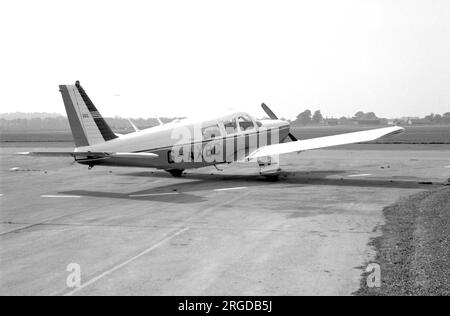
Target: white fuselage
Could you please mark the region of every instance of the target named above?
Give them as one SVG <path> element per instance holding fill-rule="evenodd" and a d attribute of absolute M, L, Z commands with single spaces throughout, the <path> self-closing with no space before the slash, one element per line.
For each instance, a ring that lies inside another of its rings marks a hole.
<path fill-rule="evenodd" d="M 95 164 L 122 166 L 151 167 L 169 170 L 174 169 L 183 169 L 196 168 L 223 163 L 238 161 L 244 158 L 253 151 L 263 146 L 278 143 L 284 140 L 289 132 L 289 123 L 279 120 L 257 121 L 247 114 L 242 112 L 238 112 L 212 119 L 198 120 L 184 119 L 124 135 L 110 141 L 90 146 L 79 147 L 74 151 L 87 152 L 116 152 L 139 153 L 151 153 L 158 154 L 157 158 L 110 159 L 96 162 Z"/>

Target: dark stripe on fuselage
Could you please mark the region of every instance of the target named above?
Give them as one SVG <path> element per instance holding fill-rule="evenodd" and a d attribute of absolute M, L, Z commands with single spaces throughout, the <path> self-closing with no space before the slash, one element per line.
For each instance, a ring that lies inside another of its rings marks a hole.
<path fill-rule="evenodd" d="M 259 136 L 260 134 L 259 129 L 256 134 L 257 140 L 257 145 L 256 145 L 258 149 L 260 146 L 260 140 Z"/>
<path fill-rule="evenodd" d="M 156 151 L 163 150 L 169 150 L 175 147 L 183 147 L 187 146 L 191 144 L 201 144 L 203 145 L 212 141 L 218 141 L 223 140 L 224 150 L 225 153 L 225 149 L 226 141 L 227 139 L 231 139 L 235 137 L 243 136 L 246 134 L 240 134 L 236 135 L 232 135 L 224 137 L 204 140 L 199 141 L 190 143 L 172 145 L 170 146 L 166 146 L 149 149 L 134 151 L 134 153 L 139 153 Z M 260 131 L 250 133 L 246 135 L 256 135 L 257 137 L 257 148 L 259 148 L 261 143 L 260 140 Z M 279 129 L 280 131 L 279 136 L 283 135 L 282 131 L 286 130 L 286 134 L 283 138 L 282 140 L 280 137 L 280 142 L 285 138 L 286 138 L 289 131 L 289 127 Z M 268 139 L 268 143 L 264 145 L 271 145 L 271 133 L 272 129 L 268 129 L 267 132 L 269 132 Z"/>
<path fill-rule="evenodd" d="M 245 156 L 246 158 L 249 154 L 250 140 L 250 136 L 249 134 L 245 134 Z"/>
<path fill-rule="evenodd" d="M 234 135 L 233 140 L 233 145 L 234 151 L 233 160 L 236 161 L 238 156 L 238 135 Z"/>

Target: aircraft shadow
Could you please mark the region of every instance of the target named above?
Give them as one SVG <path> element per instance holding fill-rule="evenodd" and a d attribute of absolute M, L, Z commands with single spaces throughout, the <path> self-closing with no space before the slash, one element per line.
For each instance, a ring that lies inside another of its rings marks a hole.
<path fill-rule="evenodd" d="M 345 170 L 324 170 L 326 171 L 282 172 L 278 181 L 269 181 L 265 178 L 256 174 L 226 174 L 188 173 L 180 178 L 175 178 L 165 172 L 156 171 L 127 173 L 119 174 L 121 176 L 126 176 L 156 178 L 179 179 L 176 183 L 154 187 L 148 189 L 127 193 L 120 193 L 84 190 L 76 190 L 60 192 L 62 194 L 94 197 L 161 202 L 181 204 L 190 203 L 198 203 L 208 200 L 208 197 L 197 195 L 196 192 L 217 190 L 241 186 L 250 187 L 270 186 L 279 187 L 285 185 L 292 187 L 302 187 L 312 185 L 353 187 L 397 188 L 404 189 L 429 189 L 443 185 L 438 183 L 430 184 L 424 184 L 417 181 L 409 180 L 395 180 L 375 178 L 363 178 L 353 179 L 337 176 L 348 172 Z"/>
<path fill-rule="evenodd" d="M 206 200 L 205 198 L 200 196 L 189 194 L 182 192 L 177 193 L 172 191 L 175 194 L 168 194 L 167 190 L 163 191 L 159 189 L 149 189 L 149 190 L 127 193 L 129 194 L 121 193 L 107 192 L 97 191 L 79 190 L 75 190 L 60 192 L 62 194 L 89 197 L 105 198 L 118 199 L 137 200 L 144 201 L 163 202 L 179 204 L 194 203 L 198 203 Z M 136 195 L 142 195 L 140 196 L 134 196 Z"/>
<path fill-rule="evenodd" d="M 401 180 L 396 177 L 388 178 L 352 178 L 340 177 L 338 176 L 349 172 L 345 170 L 323 170 L 325 171 L 282 172 L 278 181 L 273 182 L 257 174 L 218 174 L 196 173 L 189 173 L 180 178 L 183 180 L 197 180 L 195 181 L 189 181 L 158 187 L 158 190 L 178 190 L 184 192 L 188 192 L 199 191 L 205 189 L 219 189 L 228 187 L 231 185 L 252 187 L 253 186 L 261 186 L 287 184 L 291 186 L 319 185 L 330 186 L 369 187 L 391 188 L 420 189 L 435 187 L 443 185 L 439 183 L 425 184 L 412 180 Z M 157 172 L 139 172 L 120 174 L 124 176 L 130 176 L 156 178 L 166 178 L 175 179 L 165 172 Z"/>

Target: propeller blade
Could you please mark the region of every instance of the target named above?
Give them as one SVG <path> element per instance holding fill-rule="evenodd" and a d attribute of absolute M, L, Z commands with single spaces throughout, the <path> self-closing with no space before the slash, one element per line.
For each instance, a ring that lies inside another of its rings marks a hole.
<path fill-rule="evenodd" d="M 264 103 L 261 104 L 261 105 L 263 109 L 270 118 L 274 120 L 278 120 L 278 118 L 268 106 Z M 298 140 L 293 134 L 289 133 L 288 135 L 291 140 L 294 141 L 298 141 Z"/>
<path fill-rule="evenodd" d="M 294 141 L 298 141 L 298 140 L 293 134 L 289 133 L 288 135 L 291 140 Z"/>
<path fill-rule="evenodd" d="M 265 103 L 262 103 L 261 105 L 263 109 L 270 118 L 274 120 L 278 120 L 278 118 L 272 111 Z"/>

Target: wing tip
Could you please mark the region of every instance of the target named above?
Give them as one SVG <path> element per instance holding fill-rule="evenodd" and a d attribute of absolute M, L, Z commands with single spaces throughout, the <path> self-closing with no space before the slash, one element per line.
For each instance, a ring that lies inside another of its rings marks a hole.
<path fill-rule="evenodd" d="M 399 126 L 395 126 L 391 128 L 392 130 L 393 131 L 382 136 L 383 137 L 387 137 L 398 134 L 405 132 L 406 129 L 403 127 Z"/>

